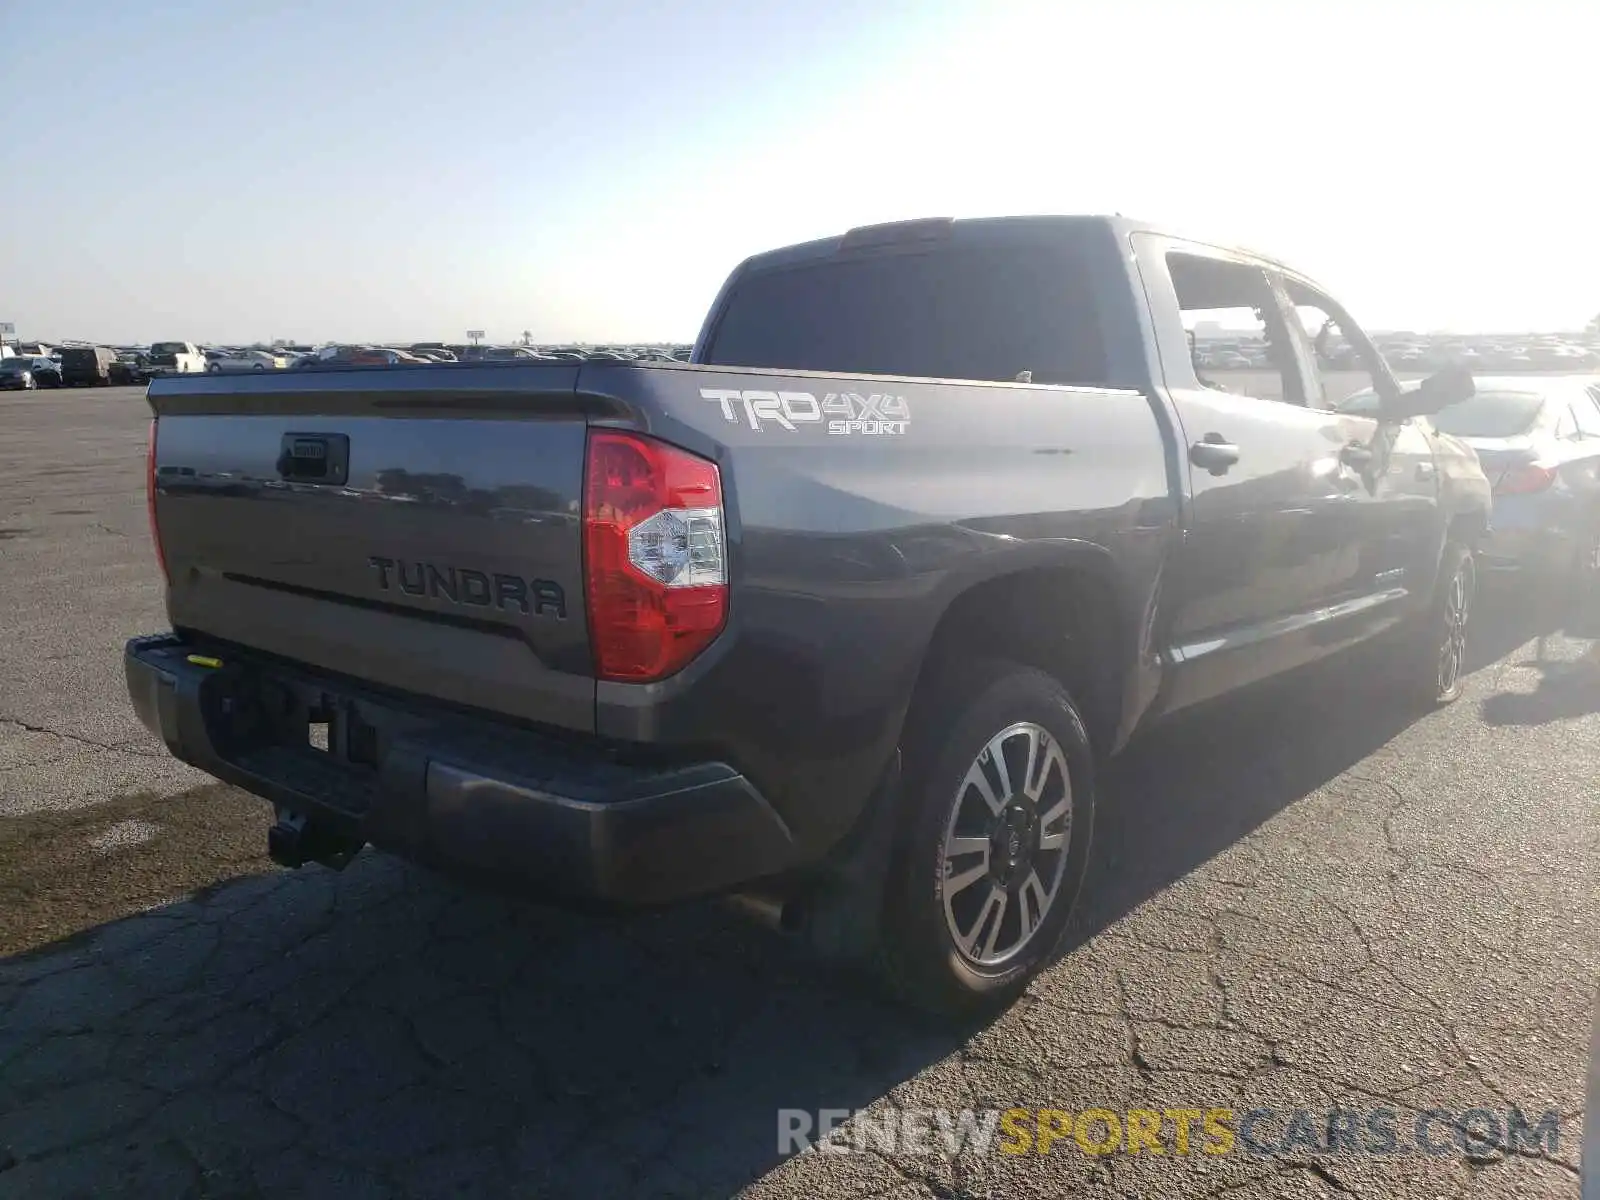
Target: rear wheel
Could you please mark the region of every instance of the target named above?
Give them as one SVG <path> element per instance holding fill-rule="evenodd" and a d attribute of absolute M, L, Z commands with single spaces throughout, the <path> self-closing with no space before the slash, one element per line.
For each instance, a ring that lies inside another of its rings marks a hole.
<path fill-rule="evenodd" d="M 1053 957 L 1078 896 L 1088 858 L 1094 811 L 1094 762 L 1084 724 L 1070 696 L 1057 680 L 1037 670 L 1001 661 L 977 660 L 943 671 L 914 715 L 906 736 L 906 808 L 888 890 L 880 961 L 886 982 L 901 999 L 938 1014 L 955 1015 L 1008 1004 Z"/>

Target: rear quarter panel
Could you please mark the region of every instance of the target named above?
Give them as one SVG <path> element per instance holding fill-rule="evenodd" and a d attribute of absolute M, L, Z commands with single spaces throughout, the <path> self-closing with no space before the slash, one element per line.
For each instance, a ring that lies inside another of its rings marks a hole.
<path fill-rule="evenodd" d="M 1162 434 L 1150 399 L 1141 392 L 689 367 L 642 370 L 589 366 L 577 384 L 622 404 L 614 423 L 640 428 L 715 459 L 721 466 L 732 554 L 730 628 L 715 647 L 678 677 L 650 686 L 600 684 L 596 729 L 613 737 L 708 745 L 743 769 L 772 801 L 803 845 L 824 845 L 844 833 L 891 755 L 930 637 L 952 600 L 979 581 L 1036 567 L 1069 565 L 1097 572 L 1112 589 L 1130 632 L 1123 654 L 1131 671 L 1148 652 L 1146 633 L 1161 563 L 1177 522 Z"/>

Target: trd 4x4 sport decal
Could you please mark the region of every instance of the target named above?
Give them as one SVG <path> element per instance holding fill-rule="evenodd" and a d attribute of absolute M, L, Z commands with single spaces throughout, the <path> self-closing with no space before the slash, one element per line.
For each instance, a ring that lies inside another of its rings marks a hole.
<path fill-rule="evenodd" d="M 838 436 L 860 435 L 877 436 L 905 434 L 909 425 L 909 407 L 905 397 L 888 394 L 826 393 L 819 402 L 815 394 L 807 392 L 702 388 L 702 398 L 720 405 L 723 416 L 730 423 L 748 422 L 750 429 L 760 431 L 772 424 L 793 433 L 803 425 L 826 424 L 827 434 Z"/>

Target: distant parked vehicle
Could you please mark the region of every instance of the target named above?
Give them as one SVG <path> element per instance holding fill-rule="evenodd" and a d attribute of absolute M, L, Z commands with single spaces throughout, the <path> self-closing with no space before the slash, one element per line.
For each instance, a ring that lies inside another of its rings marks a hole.
<path fill-rule="evenodd" d="M 148 357 L 151 375 L 200 373 L 206 370 L 207 358 L 194 343 L 183 342 L 158 342 L 151 345 Z"/>
<path fill-rule="evenodd" d="M 457 354 L 448 347 L 441 343 L 430 342 L 414 344 L 410 348 L 411 353 L 426 360 L 446 362 L 454 362 L 459 360 Z"/>
<path fill-rule="evenodd" d="M 1480 542 L 1480 565 L 1485 571 L 1557 577 L 1584 587 L 1600 586 L 1600 382 L 1572 377 L 1478 377 L 1475 396 L 1427 418 L 1435 430 L 1458 438 L 1474 450 L 1492 486 L 1493 504 L 1488 531 Z M 1338 406 L 1344 412 L 1375 412 L 1376 396 L 1369 390 L 1354 394 Z"/>
<path fill-rule="evenodd" d="M 288 362 L 284 357 L 261 351 L 248 350 L 214 358 L 208 363 L 207 370 L 211 373 L 265 372 L 288 369 Z"/>
<path fill-rule="evenodd" d="M 42 387 L 59 387 L 61 383 L 59 368 L 48 356 L 24 354 L 0 358 L 0 390 L 31 390 Z"/>
<path fill-rule="evenodd" d="M 349 360 L 354 365 L 381 365 L 386 366 L 423 364 L 428 361 L 406 351 L 384 347 L 373 347 L 360 351 Z"/>
<path fill-rule="evenodd" d="M 336 366 L 371 366 L 424 365 L 429 361 L 405 351 L 386 347 L 360 346 L 328 346 L 319 351 L 316 356 L 308 357 L 293 365 L 298 369 L 311 369 Z"/>
<path fill-rule="evenodd" d="M 111 385 L 110 367 L 117 359 L 116 353 L 108 347 L 69 347 L 62 350 L 61 382 L 68 386 L 107 386 Z"/>
<path fill-rule="evenodd" d="M 1252 366 L 1250 358 L 1236 350 L 1214 350 L 1207 353 L 1210 367 L 1221 369 L 1246 369 Z"/>
<path fill-rule="evenodd" d="M 23 355 L 24 358 L 31 358 L 33 364 L 31 370 L 37 385 L 42 388 L 58 388 L 62 386 L 61 363 L 56 355 Z"/>
<path fill-rule="evenodd" d="M 140 352 L 130 351 L 119 354 L 109 367 L 109 373 L 112 384 L 120 386 L 140 385 L 147 382 L 151 376 L 149 363 L 146 355 Z"/>

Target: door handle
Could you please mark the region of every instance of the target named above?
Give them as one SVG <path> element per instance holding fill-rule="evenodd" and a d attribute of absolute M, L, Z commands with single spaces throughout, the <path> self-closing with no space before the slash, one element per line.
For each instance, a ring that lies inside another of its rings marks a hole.
<path fill-rule="evenodd" d="M 1202 439 L 1191 445 L 1189 456 L 1192 464 L 1205 470 L 1214 476 L 1224 475 L 1239 459 L 1240 453 L 1238 445 L 1227 442 L 1219 433 L 1207 433 Z"/>
<path fill-rule="evenodd" d="M 1357 468 L 1364 468 L 1371 464 L 1374 455 L 1371 449 L 1358 443 L 1352 443 L 1343 447 L 1340 452 L 1340 461 L 1346 465 Z"/>

